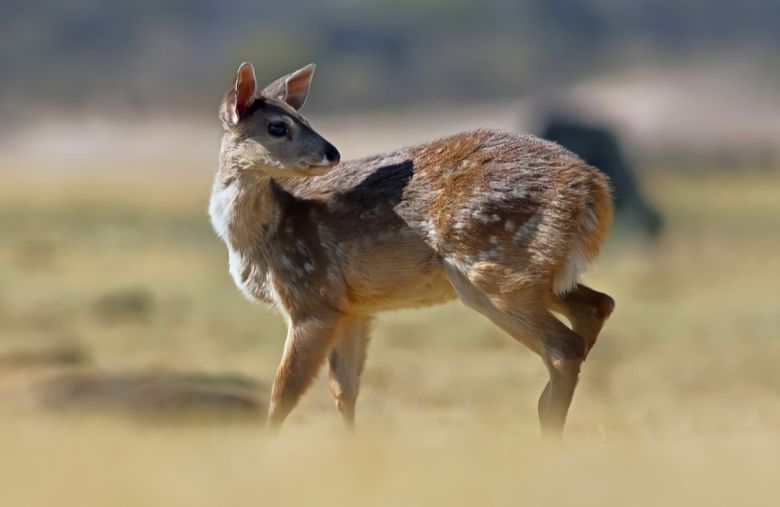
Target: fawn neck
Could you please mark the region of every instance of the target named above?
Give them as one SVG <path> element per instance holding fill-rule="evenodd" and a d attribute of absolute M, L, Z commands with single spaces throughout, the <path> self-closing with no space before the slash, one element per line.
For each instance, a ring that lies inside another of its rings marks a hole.
<path fill-rule="evenodd" d="M 278 225 L 281 213 L 277 194 L 282 191 L 269 175 L 258 169 L 246 167 L 245 161 L 230 149 L 229 143 L 223 142 L 220 158 L 220 168 L 215 181 L 210 206 L 210 214 L 218 234 L 233 249 L 241 251 L 255 250 L 264 246 L 264 240 Z"/>

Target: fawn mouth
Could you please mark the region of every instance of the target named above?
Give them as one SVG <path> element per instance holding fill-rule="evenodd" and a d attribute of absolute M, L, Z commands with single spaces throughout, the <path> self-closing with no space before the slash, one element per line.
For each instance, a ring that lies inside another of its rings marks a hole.
<path fill-rule="evenodd" d="M 326 173 L 338 164 L 334 162 L 321 163 L 317 163 L 301 162 L 298 166 L 305 172 L 312 175 L 320 175 Z"/>

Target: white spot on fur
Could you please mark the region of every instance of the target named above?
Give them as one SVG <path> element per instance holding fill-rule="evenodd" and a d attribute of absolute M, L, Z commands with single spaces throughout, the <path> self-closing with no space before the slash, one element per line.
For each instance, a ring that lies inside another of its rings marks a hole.
<path fill-rule="evenodd" d="M 528 221 L 518 228 L 515 234 L 516 240 L 521 241 L 525 241 L 537 228 L 541 222 L 542 216 L 539 212 L 531 217 Z"/>
<path fill-rule="evenodd" d="M 512 190 L 511 193 L 514 198 L 519 199 L 525 198 L 527 195 L 527 193 L 525 189 L 521 187 L 519 187 Z"/>
<path fill-rule="evenodd" d="M 513 221 L 511 220 L 507 220 L 504 225 L 504 227 L 506 231 L 510 232 L 514 231 L 515 227 L 515 225 Z"/>
<path fill-rule="evenodd" d="M 507 180 L 500 179 L 496 180 L 489 181 L 489 188 L 495 192 L 500 193 L 503 197 L 503 193 L 509 190 L 509 185 Z"/>
<path fill-rule="evenodd" d="M 421 225 L 425 230 L 428 239 L 431 241 L 436 240 L 437 230 L 433 221 L 429 219 L 422 221 Z"/>
<path fill-rule="evenodd" d="M 473 215 L 475 219 L 481 223 L 485 224 L 489 224 L 497 222 L 501 220 L 497 214 L 488 214 L 482 211 L 478 211 Z"/>
<path fill-rule="evenodd" d="M 485 250 L 479 252 L 477 257 L 479 261 L 484 262 L 489 260 L 493 260 L 497 258 L 497 252 L 493 250 Z"/>
<path fill-rule="evenodd" d="M 304 268 L 307 273 L 311 273 L 315 271 L 315 266 L 311 262 L 307 262 L 304 264 Z"/>

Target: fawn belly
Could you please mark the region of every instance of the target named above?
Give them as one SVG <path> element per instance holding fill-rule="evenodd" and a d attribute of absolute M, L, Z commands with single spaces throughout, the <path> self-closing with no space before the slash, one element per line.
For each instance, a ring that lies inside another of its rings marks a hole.
<path fill-rule="evenodd" d="M 358 284 L 352 288 L 349 298 L 352 307 L 362 312 L 370 313 L 380 311 L 429 306 L 446 302 L 454 299 L 456 295 L 451 285 L 442 271 L 437 270 L 436 272 L 407 277 L 401 276 L 392 281 L 368 285 Z"/>
<path fill-rule="evenodd" d="M 351 307 L 362 312 L 369 312 L 426 306 L 442 303 L 454 299 L 456 295 L 451 285 L 447 279 L 440 261 L 436 255 L 428 249 L 407 243 L 393 246 L 389 244 L 378 246 L 358 257 L 359 261 L 345 267 L 345 278 L 348 289 L 347 298 Z"/>

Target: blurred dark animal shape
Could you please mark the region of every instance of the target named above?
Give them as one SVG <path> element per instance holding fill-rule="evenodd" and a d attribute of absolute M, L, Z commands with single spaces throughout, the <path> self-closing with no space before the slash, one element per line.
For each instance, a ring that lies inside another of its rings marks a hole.
<path fill-rule="evenodd" d="M 626 160 L 617 135 L 609 129 L 584 122 L 560 118 L 551 118 L 541 132 L 541 137 L 557 143 L 581 157 L 585 162 L 604 172 L 612 180 L 617 224 L 633 230 L 638 230 L 652 239 L 657 237 L 662 229 L 663 223 L 658 213 L 643 196 L 631 168 Z"/>

